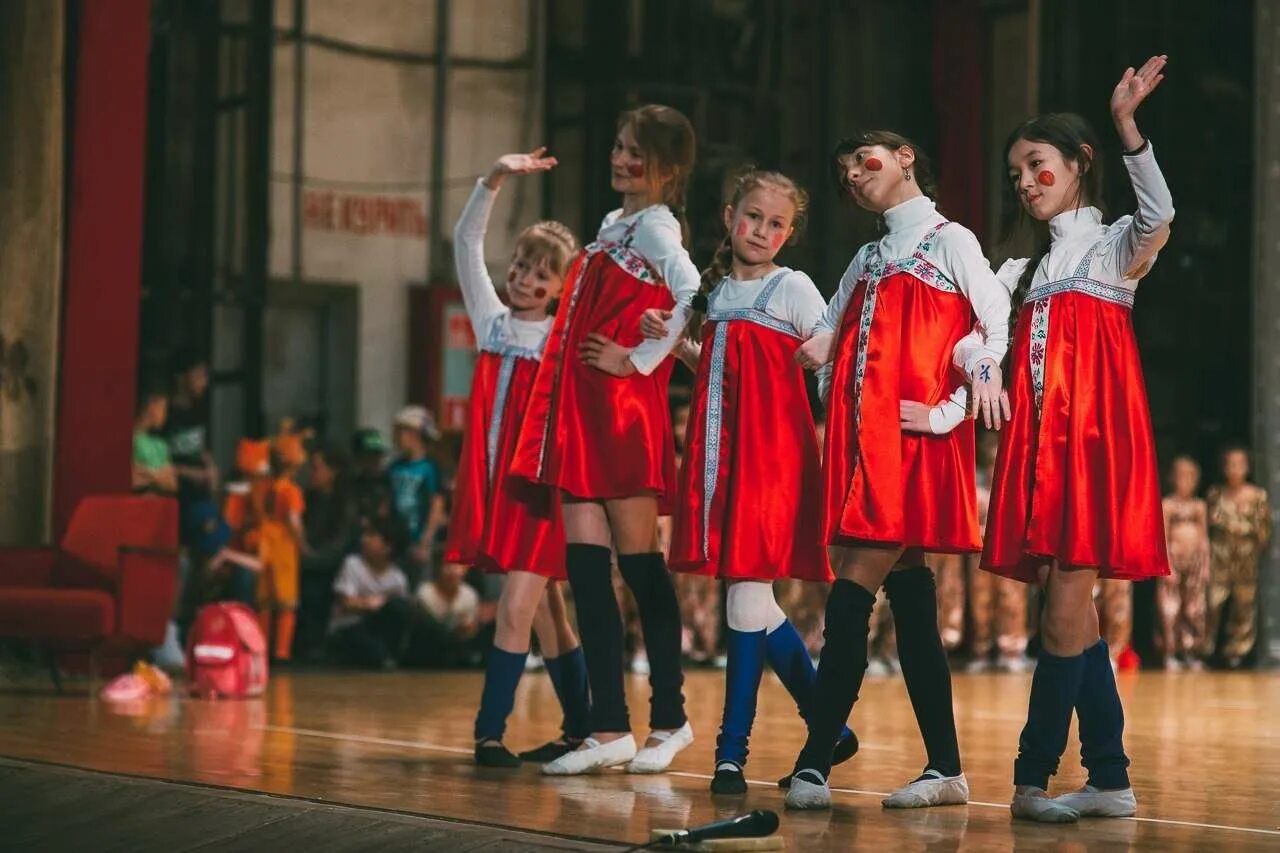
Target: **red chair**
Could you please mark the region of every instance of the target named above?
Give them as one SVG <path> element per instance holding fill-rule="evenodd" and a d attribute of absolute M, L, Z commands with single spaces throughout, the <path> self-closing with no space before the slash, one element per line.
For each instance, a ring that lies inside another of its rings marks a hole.
<path fill-rule="evenodd" d="M 173 610 L 178 582 L 178 508 L 175 500 L 150 496 L 108 495 L 85 498 L 76 508 L 59 548 L 0 550 L 0 637 L 29 640 L 39 643 L 49 652 L 53 681 L 60 691 L 61 682 L 54 655 L 59 652 L 88 652 L 91 677 L 96 679 L 99 659 L 103 653 L 131 656 L 162 643 Z"/>

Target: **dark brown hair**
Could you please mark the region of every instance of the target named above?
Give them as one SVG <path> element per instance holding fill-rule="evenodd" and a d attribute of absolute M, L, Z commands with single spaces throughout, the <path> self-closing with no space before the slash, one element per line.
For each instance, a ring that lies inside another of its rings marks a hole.
<path fill-rule="evenodd" d="M 735 210 L 749 193 L 761 187 L 775 188 L 788 196 L 796 207 L 792 222 L 793 232 L 787 243 L 793 244 L 802 233 L 808 213 L 809 199 L 807 192 L 793 180 L 780 172 L 749 168 L 736 177 L 732 185 L 733 189 L 725 203 Z M 732 263 L 732 251 L 731 234 L 727 230 L 710 263 L 702 272 L 700 288 L 694 298 L 693 311 L 685 330 L 686 336 L 695 341 L 701 341 L 701 328 L 704 321 L 707 297 L 717 284 L 729 273 Z"/>
<path fill-rule="evenodd" d="M 645 160 L 646 172 L 654 180 L 662 180 L 660 188 L 660 200 L 669 207 L 680 224 L 684 243 L 689 244 L 689 231 L 686 206 L 687 188 L 696 157 L 696 137 L 693 127 L 685 115 L 674 108 L 662 105 L 646 105 L 621 113 L 617 123 L 617 130 L 630 126 Z"/>
<path fill-rule="evenodd" d="M 841 159 L 852 154 L 859 148 L 866 146 L 882 146 L 892 151 L 905 147 L 911 149 L 916 159 L 912 167 L 913 177 L 924 194 L 936 200 L 938 196 L 938 189 L 930 158 L 918 144 L 903 135 L 887 130 L 869 130 L 841 139 L 837 144 L 831 156 L 830 165 L 836 186 L 842 197 L 848 198 L 850 194 L 845 167 L 841 164 Z"/>
<path fill-rule="evenodd" d="M 1007 166 L 1010 150 L 1020 140 L 1042 142 L 1056 148 L 1064 159 L 1077 164 L 1079 175 L 1074 203 L 1078 206 L 1089 205 L 1102 207 L 1103 170 L 1099 155 L 1100 145 L 1097 134 L 1087 120 L 1075 113 L 1049 113 L 1029 119 L 1013 130 L 1004 146 L 1004 162 Z M 1008 240 L 1022 223 L 1030 223 L 1038 236 L 1037 247 L 1024 269 L 1012 294 L 1009 335 L 1012 339 L 1018 315 L 1039 264 L 1049 251 L 1050 243 L 1047 224 L 1035 221 L 1022 205 L 1015 180 L 1007 180 L 1005 184 L 1004 235 Z"/>

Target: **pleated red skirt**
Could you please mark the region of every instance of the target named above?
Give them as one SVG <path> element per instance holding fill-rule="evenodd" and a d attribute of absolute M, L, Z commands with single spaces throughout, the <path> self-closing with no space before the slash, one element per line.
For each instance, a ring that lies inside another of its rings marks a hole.
<path fill-rule="evenodd" d="M 968 419 L 946 435 L 904 433 L 900 427 L 900 401 L 912 400 L 936 406 L 960 385 L 963 377 L 950 365 L 954 346 L 973 326 L 972 310 L 967 300 L 932 267 L 919 251 L 917 264 L 891 265 L 882 279 L 870 276 L 859 282 L 841 323 L 833 370 L 825 448 L 825 534 L 828 544 L 850 546 L 919 547 L 938 553 L 970 553 L 982 549 L 976 507 L 974 427 Z"/>
<path fill-rule="evenodd" d="M 1018 318 L 1013 345 L 1010 390 L 1012 419 L 1002 432 L 992 486 L 982 566 L 998 574 L 1036 583 L 1038 567 L 1052 560 L 1064 566 L 1097 568 L 1102 578 L 1139 579 L 1169 574 L 1154 440 L 1140 359 L 1131 319 L 1131 293 L 1115 287 L 1114 300 L 1071 290 L 1027 301 Z"/>
<path fill-rule="evenodd" d="M 531 393 L 538 363 L 535 359 L 482 351 L 475 366 L 467 425 L 457 475 L 444 559 L 497 572 L 521 570 L 556 579 L 564 579 L 565 540 L 556 490 L 507 476 L 523 416 Z"/>
<path fill-rule="evenodd" d="M 517 443 L 511 474 L 528 481 L 552 486 L 575 498 L 597 500 L 655 494 L 664 515 L 671 511 L 676 475 L 667 390 L 673 363 L 669 357 L 648 377 L 637 373 L 621 379 L 584 364 L 578 356 L 579 345 L 592 333 L 602 334 L 629 348 L 641 343 L 640 318 L 648 308 L 670 309 L 675 304 L 671 294 L 635 253 L 617 246 L 594 244 L 581 253 L 568 274 L 562 302 L 544 352 Z"/>

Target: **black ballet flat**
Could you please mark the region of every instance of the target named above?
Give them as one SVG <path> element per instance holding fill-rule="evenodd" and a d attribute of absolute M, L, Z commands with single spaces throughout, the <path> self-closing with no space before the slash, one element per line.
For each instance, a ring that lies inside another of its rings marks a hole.
<path fill-rule="evenodd" d="M 742 768 L 734 763 L 726 761 L 720 763 L 717 767 L 713 778 L 710 784 L 710 789 L 713 795 L 741 795 L 747 793 L 748 787 Z"/>
<path fill-rule="evenodd" d="M 515 768 L 521 766 L 521 760 L 499 742 L 478 743 L 475 747 L 474 758 L 477 766 L 501 768 Z"/>
<path fill-rule="evenodd" d="M 521 752 L 518 756 L 520 761 L 528 762 L 549 763 L 574 750 L 580 745 L 582 741 L 564 738 L 560 738 L 533 749 Z"/>
<path fill-rule="evenodd" d="M 840 738 L 837 742 L 832 755 L 832 766 L 838 765 L 851 759 L 859 751 L 859 742 L 855 733 L 850 730 L 849 734 Z M 777 782 L 778 787 L 785 790 L 790 789 L 792 775 L 797 771 L 793 770 L 793 773 L 780 778 Z"/>

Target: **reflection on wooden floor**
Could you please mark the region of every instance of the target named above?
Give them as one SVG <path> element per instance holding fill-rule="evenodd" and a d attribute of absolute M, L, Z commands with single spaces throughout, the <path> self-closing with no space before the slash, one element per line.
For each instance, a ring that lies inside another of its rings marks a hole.
<path fill-rule="evenodd" d="M 605 840 L 639 842 L 652 826 L 681 827 L 760 807 L 782 811 L 782 796 L 769 781 L 788 770 L 803 737 L 802 725 L 782 688 L 771 675 L 764 680 L 747 776 L 759 781 L 745 798 L 712 800 L 707 788 L 723 692 L 721 672 L 689 672 L 686 691 L 697 740 L 664 776 L 631 776 L 616 771 L 593 777 L 546 779 L 532 765 L 513 771 L 478 769 L 471 764 L 470 735 L 481 682 L 479 673 L 277 673 L 265 700 L 231 702 L 166 699 L 118 710 L 86 697 L 10 688 L 0 694 L 0 755 L 57 762 L 87 768 L 307 797 Z M 1065 828 L 1011 823 L 1007 807 L 1010 774 L 1031 676 L 959 674 L 954 681 L 961 746 L 974 802 L 970 806 L 895 813 L 881 809 L 879 796 L 918 774 L 925 759 L 900 678 L 868 680 L 853 719 L 864 749 L 853 761 L 835 771 L 836 803 L 831 813 L 784 813 L 781 831 L 794 851 L 869 849 L 919 850 L 1280 849 L 1280 678 L 1273 674 L 1145 673 L 1121 676 L 1134 783 L 1141 804 L 1138 821 L 1089 821 Z M 540 743 L 556 734 L 559 710 L 547 676 L 539 672 L 523 679 L 507 739 L 514 749 Z M 628 685 L 637 733 L 644 733 L 648 684 L 636 677 Z M 1083 782 L 1074 738 L 1055 785 L 1063 790 Z"/>

